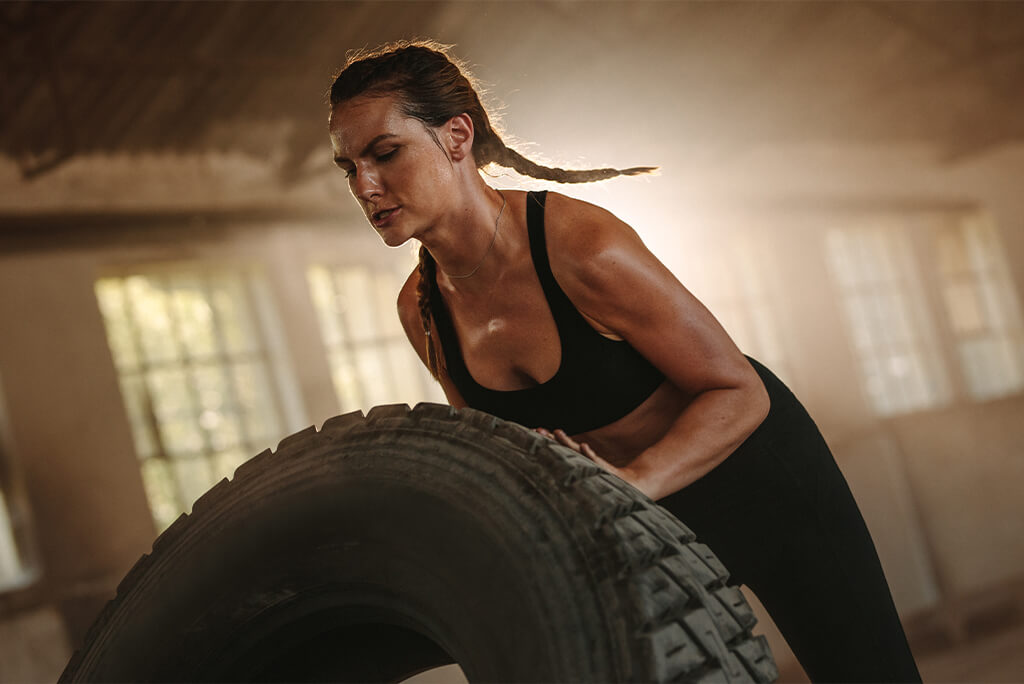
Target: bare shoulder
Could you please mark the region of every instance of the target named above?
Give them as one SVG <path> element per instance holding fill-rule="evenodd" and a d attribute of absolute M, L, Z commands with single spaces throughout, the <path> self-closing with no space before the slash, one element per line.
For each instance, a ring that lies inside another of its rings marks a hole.
<path fill-rule="evenodd" d="M 561 287 L 581 312 L 598 321 L 602 319 L 600 302 L 615 299 L 632 302 L 639 293 L 638 286 L 647 286 L 652 278 L 674 279 L 657 258 L 648 250 L 635 230 L 608 210 L 588 202 L 550 192 L 545 214 L 545 234 L 551 268 Z"/>
<path fill-rule="evenodd" d="M 622 246 L 643 247 L 642 241 L 633 229 L 607 209 L 591 203 L 554 192 L 548 192 L 545 213 L 545 233 L 550 252 L 568 257 L 575 261 L 584 261 L 589 257 L 594 257 L 611 247 Z"/>
<path fill-rule="evenodd" d="M 419 269 L 415 268 L 407 278 L 399 293 L 397 300 L 398 315 L 405 331 L 410 340 L 414 342 L 424 337 L 419 303 L 418 288 L 420 280 Z"/>

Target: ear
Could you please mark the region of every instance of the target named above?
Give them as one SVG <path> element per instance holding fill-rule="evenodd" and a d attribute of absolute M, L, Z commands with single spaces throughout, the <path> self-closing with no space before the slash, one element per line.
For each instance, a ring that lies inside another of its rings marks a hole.
<path fill-rule="evenodd" d="M 460 161 L 468 156 L 471 158 L 474 139 L 474 129 L 471 117 L 466 113 L 462 113 L 451 118 L 444 126 L 448 144 L 448 151 L 453 162 Z"/>

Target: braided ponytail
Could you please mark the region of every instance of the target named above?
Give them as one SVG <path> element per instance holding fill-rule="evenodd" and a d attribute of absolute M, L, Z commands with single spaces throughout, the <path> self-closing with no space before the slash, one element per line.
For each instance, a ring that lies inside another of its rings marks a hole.
<path fill-rule="evenodd" d="M 419 259 L 418 263 L 419 281 L 416 289 L 421 320 L 426 340 L 426 353 L 428 370 L 435 379 L 440 380 L 440 371 L 437 353 L 433 341 L 433 336 L 431 331 L 430 292 L 430 285 L 436 276 L 436 262 L 425 247 L 421 246 L 419 250 Z"/>
<path fill-rule="evenodd" d="M 631 176 L 653 172 L 657 167 L 610 168 L 583 170 L 569 170 L 544 166 L 531 161 L 506 145 L 494 128 L 464 67 L 447 53 L 448 47 L 432 41 L 400 41 L 370 51 L 362 50 L 350 53 L 345 65 L 335 77 L 328 94 L 328 101 L 332 107 L 359 96 L 376 96 L 396 95 L 403 115 L 419 120 L 431 130 L 439 127 L 458 114 L 469 114 L 475 133 L 472 152 L 478 169 L 493 163 L 530 177 L 562 183 L 579 183 L 603 180 L 619 176 Z M 435 379 L 439 379 L 442 369 L 431 332 L 430 285 L 436 275 L 436 264 L 427 249 L 420 247 L 418 268 L 420 279 L 417 289 L 419 308 L 427 343 L 428 368 Z"/>
<path fill-rule="evenodd" d="M 604 180 L 620 176 L 631 176 L 645 174 L 655 171 L 658 167 L 635 167 L 624 169 L 605 168 L 601 169 L 579 170 L 568 170 L 555 167 L 543 166 L 529 160 L 516 151 L 508 147 L 495 135 L 494 137 L 501 146 L 498 155 L 492 161 L 497 164 L 510 168 L 521 174 L 535 178 L 563 183 L 580 183 Z"/>

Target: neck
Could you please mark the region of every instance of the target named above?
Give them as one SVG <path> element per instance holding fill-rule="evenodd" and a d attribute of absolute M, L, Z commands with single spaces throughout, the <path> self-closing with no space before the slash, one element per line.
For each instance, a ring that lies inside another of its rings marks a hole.
<path fill-rule="evenodd" d="M 496 272 L 500 270 L 505 241 L 502 235 L 502 225 L 506 223 L 510 213 L 507 206 L 502 210 L 505 199 L 502 194 L 486 185 L 481 178 L 480 186 L 466 196 L 463 201 L 450 212 L 445 221 L 439 223 L 421 236 L 421 241 L 433 257 L 437 267 L 438 282 L 449 288 L 467 291 L 475 289 L 492 280 Z"/>

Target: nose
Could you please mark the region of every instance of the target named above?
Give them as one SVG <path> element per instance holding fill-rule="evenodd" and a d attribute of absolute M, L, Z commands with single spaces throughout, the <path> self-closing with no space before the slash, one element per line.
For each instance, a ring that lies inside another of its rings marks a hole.
<path fill-rule="evenodd" d="M 382 194 L 380 181 L 375 172 L 359 168 L 353 177 L 352 182 L 352 189 L 354 194 L 361 200 L 366 201 L 370 201 Z"/>

